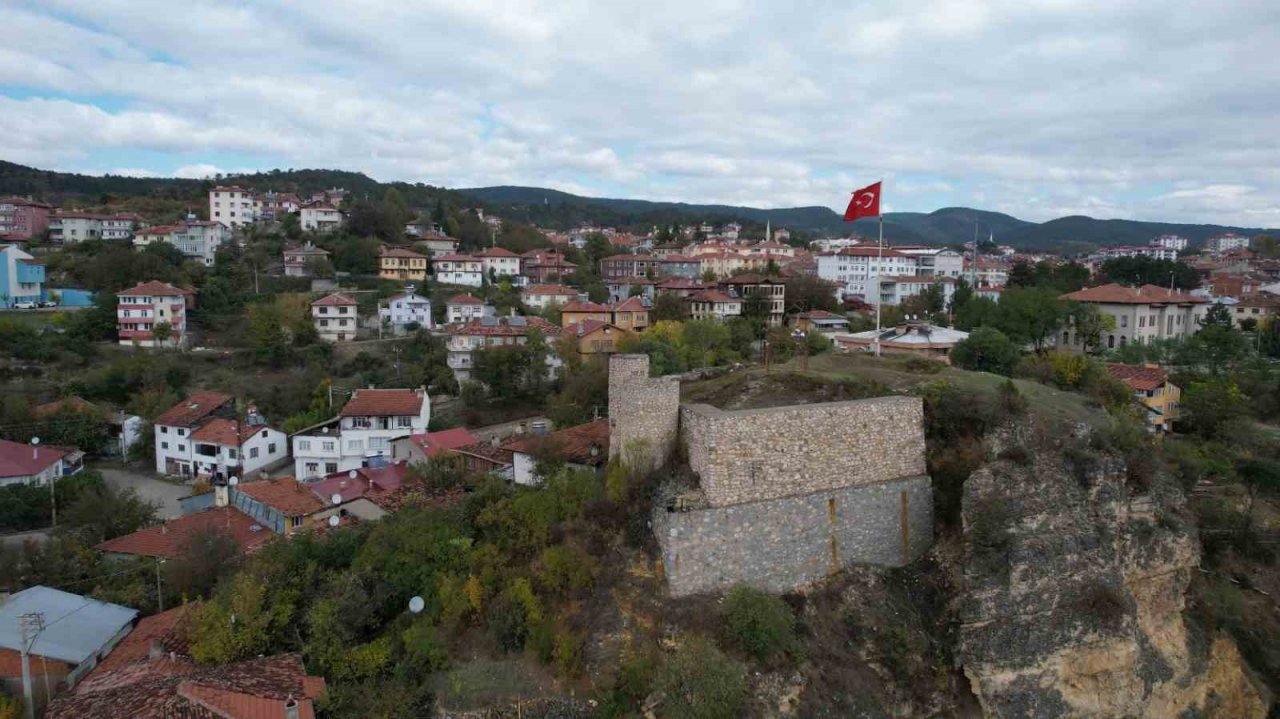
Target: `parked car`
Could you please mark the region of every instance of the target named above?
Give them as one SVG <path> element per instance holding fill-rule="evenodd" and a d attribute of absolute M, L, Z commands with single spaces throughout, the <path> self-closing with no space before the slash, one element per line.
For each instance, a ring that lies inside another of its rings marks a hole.
<path fill-rule="evenodd" d="M 14 309 L 35 309 L 39 306 L 36 302 L 28 301 L 18 302 L 14 304 Z"/>
<path fill-rule="evenodd" d="M 38 303 L 40 308 L 54 308 L 58 307 L 58 302 L 51 300 L 46 300 Z"/>

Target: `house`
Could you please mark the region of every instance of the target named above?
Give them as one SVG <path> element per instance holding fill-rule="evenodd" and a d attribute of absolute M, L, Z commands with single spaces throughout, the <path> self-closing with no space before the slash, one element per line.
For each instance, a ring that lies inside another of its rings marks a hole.
<path fill-rule="evenodd" d="M 609 322 L 621 329 L 634 332 L 641 332 L 649 328 L 649 321 L 650 307 L 639 297 L 630 297 L 623 300 L 609 305 L 610 313 Z"/>
<path fill-rule="evenodd" d="M 433 262 L 433 269 L 436 280 L 443 284 L 447 284 L 477 287 L 482 286 L 484 277 L 483 264 L 480 258 L 469 255 L 457 254 L 445 254 L 435 258 Z"/>
<path fill-rule="evenodd" d="M 587 301 L 579 301 L 575 300 L 561 307 L 560 313 L 561 325 L 566 326 L 589 320 L 604 322 L 610 322 L 612 317 L 611 310 L 609 306 Z"/>
<path fill-rule="evenodd" d="M 650 304 L 654 299 L 658 280 L 642 277 L 623 277 L 604 281 L 609 294 L 610 301 L 620 301 L 636 295 Z"/>
<path fill-rule="evenodd" d="M 291 437 L 296 477 L 309 479 L 377 464 L 389 457 L 391 440 L 425 431 L 430 419 L 430 400 L 425 389 L 356 389 L 336 418 L 300 431 Z"/>
<path fill-rule="evenodd" d="M 1261 324 L 1271 321 L 1280 313 L 1280 297 L 1262 292 L 1241 296 L 1231 309 L 1238 328 L 1245 320 L 1252 319 Z"/>
<path fill-rule="evenodd" d="M 877 345 L 882 353 L 899 353 L 912 354 L 941 361 L 950 365 L 949 355 L 954 346 L 968 337 L 969 333 L 949 328 L 941 327 L 918 321 L 909 321 L 901 325 L 877 331 L 872 330 L 850 334 L 837 334 L 832 337 L 837 350 L 875 352 Z"/>
<path fill-rule="evenodd" d="M 426 256 L 404 248 L 388 248 L 384 246 L 379 248 L 379 278 L 386 279 L 404 281 L 424 282 L 427 276 L 428 260 Z"/>
<path fill-rule="evenodd" d="M 920 295 L 936 286 L 941 289 L 944 306 L 949 304 L 954 293 L 956 279 L 951 277 L 923 275 L 914 275 L 890 276 L 882 276 L 878 278 L 880 291 L 879 298 L 881 303 L 888 305 L 901 305 L 910 298 Z M 874 290 L 871 297 L 875 298 Z"/>
<path fill-rule="evenodd" d="M 44 586 L 33 586 L 8 596 L 0 605 L 0 685 L 9 696 L 24 697 L 21 654 L 24 644 L 25 627 L 37 616 L 41 627 L 30 646 L 28 660 L 33 680 L 31 710 L 39 716 L 39 709 L 47 704 L 55 687 L 73 687 L 119 644 L 131 630 L 137 610 Z"/>
<path fill-rule="evenodd" d="M 453 370 L 456 380 L 461 383 L 470 379 L 476 350 L 526 344 L 531 330 L 539 330 L 549 341 L 561 333 L 561 328 L 539 317 L 509 316 L 505 317 L 488 317 L 472 320 L 464 324 L 451 325 L 448 331 L 450 336 L 447 343 L 449 367 Z M 547 353 L 548 372 L 558 366 L 558 359 L 554 353 Z"/>
<path fill-rule="evenodd" d="M 1208 311 L 1209 299 L 1152 285 L 1129 287 L 1112 283 L 1062 295 L 1062 299 L 1092 305 L 1114 321 L 1115 328 L 1104 333 L 1103 341 L 1108 349 L 1134 342 L 1147 343 L 1155 339 L 1184 338 L 1198 331 L 1200 321 Z M 1084 350 L 1084 341 L 1079 332 L 1068 326 L 1055 339 L 1059 349 L 1079 352 Z"/>
<path fill-rule="evenodd" d="M 486 317 L 494 317 L 495 309 L 480 299 L 468 294 L 460 294 L 452 297 L 446 303 L 446 324 L 466 323 Z"/>
<path fill-rule="evenodd" d="M 700 280 L 696 279 L 673 278 L 661 282 L 657 287 L 657 292 L 669 292 L 686 299 L 709 288 L 708 284 Z"/>
<path fill-rule="evenodd" d="M 52 208 L 48 204 L 28 198 L 8 197 L 0 199 L 0 239 L 11 239 L 17 241 L 30 241 L 34 239 L 42 239 L 47 229 Z"/>
<path fill-rule="evenodd" d="M 214 265 L 217 250 L 231 240 L 231 234 L 227 227 L 218 222 L 203 221 L 188 219 L 177 224 L 157 226 L 141 229 L 136 232 L 132 241 L 135 248 L 142 249 L 154 243 L 163 242 L 174 246 L 185 256 L 201 263 L 207 267 Z"/>
<path fill-rule="evenodd" d="M 606 281 L 632 277 L 642 277 L 655 278 L 676 277 L 695 278 L 700 276 L 703 269 L 701 259 L 679 255 L 623 254 L 607 257 L 600 260 L 601 275 Z"/>
<path fill-rule="evenodd" d="M 18 303 L 37 302 L 45 299 L 44 281 L 46 276 L 44 264 L 14 244 L 0 245 L 0 307 L 11 307 Z"/>
<path fill-rule="evenodd" d="M 273 191 L 267 191 L 260 196 L 261 204 L 259 218 L 265 220 L 279 220 L 288 214 L 293 214 L 298 212 L 303 203 L 298 195 L 291 193 L 284 193 Z"/>
<path fill-rule="evenodd" d="M 95 673 L 72 693 L 55 699 L 44 715 L 45 719 L 222 719 L 315 719 L 317 701 L 326 690 L 323 677 L 308 675 L 299 653 L 260 657 L 223 665 L 198 664 L 187 656 L 165 651 L 161 647 L 150 651 L 142 658 L 109 672 Z"/>
<path fill-rule="evenodd" d="M 311 303 L 311 307 L 314 326 L 321 339 L 330 342 L 342 342 L 355 340 L 357 335 L 358 303 L 353 297 L 340 293 L 333 293 Z"/>
<path fill-rule="evenodd" d="M 521 264 L 521 259 L 519 255 L 507 249 L 495 246 L 474 254 L 481 260 L 483 275 L 490 281 L 496 281 L 502 277 L 513 278 L 520 276 Z"/>
<path fill-rule="evenodd" d="M 528 251 L 521 256 L 521 273 L 530 283 L 546 284 L 560 282 L 566 277 L 577 270 L 577 265 L 564 259 L 563 254 L 555 248 Z"/>
<path fill-rule="evenodd" d="M 785 318 L 785 284 L 778 278 L 772 278 L 758 274 L 747 273 L 736 275 L 719 283 L 720 289 L 727 290 L 728 294 L 741 298 L 745 301 L 750 297 L 762 295 L 768 302 L 768 326 L 780 326 Z"/>
<path fill-rule="evenodd" d="M 343 221 L 343 213 L 327 200 L 313 200 L 302 205 L 299 209 L 300 226 L 305 231 L 325 233 L 339 229 Z"/>
<path fill-rule="evenodd" d="M 460 427 L 434 432 L 425 432 L 410 435 L 393 442 L 392 460 L 405 459 L 411 464 L 425 461 L 449 451 L 476 444 L 479 440 L 465 428 Z"/>
<path fill-rule="evenodd" d="M 438 224 L 432 221 L 423 219 L 406 223 L 404 231 L 406 235 L 412 238 L 421 238 L 427 236 L 440 234 L 443 230 Z"/>
<path fill-rule="evenodd" d="M 335 513 L 327 502 L 318 497 L 309 486 L 297 481 L 293 476 L 265 479 L 249 482 L 241 482 L 230 489 L 232 505 L 261 524 L 280 534 L 287 536 L 308 527 L 309 520 Z"/>
<path fill-rule="evenodd" d="M 50 242 L 67 244 L 90 240 L 129 240 L 133 238 L 135 228 L 141 224 L 139 216 L 130 214 L 117 214 L 113 215 L 70 211 L 56 213 L 50 216 L 48 227 Z"/>
<path fill-rule="evenodd" d="M 544 436 L 528 435 L 503 442 L 503 447 L 512 452 L 515 483 L 526 485 L 538 485 L 541 480 L 536 474 L 536 466 L 539 459 L 548 458 L 563 461 L 568 467 L 601 471 L 608 461 L 610 431 L 608 418 L 602 418 L 587 423 L 556 431 Z"/>
<path fill-rule="evenodd" d="M 405 502 L 407 490 L 408 462 L 402 461 L 332 473 L 308 482 L 304 486 L 319 500 L 341 516 L 347 516 L 362 520 L 377 520 L 399 509 Z"/>
<path fill-rule="evenodd" d="M 386 300 L 386 304 L 379 307 L 379 320 L 385 324 L 389 324 L 394 334 L 403 334 L 409 331 L 411 326 L 427 329 L 433 328 L 431 300 L 410 291 L 394 295 Z"/>
<path fill-rule="evenodd" d="M 587 319 L 574 324 L 568 324 L 564 326 L 563 333 L 575 340 L 579 354 L 585 355 L 606 354 L 615 353 L 617 341 L 632 333 L 608 322 L 591 319 Z"/>
<path fill-rule="evenodd" d="M 188 338 L 188 313 L 194 304 L 194 292 L 157 281 L 149 281 L 117 293 L 117 331 L 119 344 L 127 346 L 155 347 L 160 346 L 181 347 L 186 345 Z M 166 325 L 168 329 L 157 332 L 157 326 Z"/>
<path fill-rule="evenodd" d="M 437 258 L 443 255 L 448 255 L 456 253 L 459 241 L 444 235 L 425 236 L 418 242 L 414 245 L 425 248 L 432 258 Z"/>
<path fill-rule="evenodd" d="M 202 475 L 215 478 L 224 478 L 236 475 L 244 477 L 273 468 L 287 457 L 286 437 L 283 433 L 268 426 L 266 420 L 251 406 L 243 419 L 237 417 L 234 398 L 229 395 L 213 392 L 202 392 L 191 395 L 156 418 L 153 423 L 156 473 L 185 477 Z"/>
<path fill-rule="evenodd" d="M 325 262 L 329 260 L 330 253 L 326 250 L 315 247 L 312 243 L 308 242 L 300 247 L 285 248 L 283 252 L 283 260 L 286 276 L 295 277 L 310 277 L 315 263 Z"/>
<path fill-rule="evenodd" d="M 209 191 L 209 219 L 233 229 L 256 222 L 262 212 L 262 202 L 255 193 L 238 186 L 216 186 Z"/>
<path fill-rule="evenodd" d="M 19 484 L 38 485 L 45 485 L 59 478 L 78 472 L 83 467 L 83 453 L 76 449 L 21 443 L 0 439 L 0 487 Z"/>
<path fill-rule="evenodd" d="M 193 537 L 212 532 L 218 532 L 226 536 L 246 553 L 251 553 L 276 536 L 270 529 L 235 507 L 224 503 L 164 521 L 159 524 L 99 543 L 94 548 L 110 558 L 143 557 L 165 560 L 178 558 L 190 544 Z"/>
<path fill-rule="evenodd" d="M 742 298 L 732 297 L 718 290 L 710 289 L 705 289 L 689 296 L 686 300 L 691 318 L 696 320 L 701 319 L 714 319 L 722 321 L 732 317 L 742 316 Z"/>
<path fill-rule="evenodd" d="M 975 296 L 988 299 L 994 302 L 999 302 L 1000 297 L 1005 290 L 1005 286 L 982 286 L 974 288 Z"/>
<path fill-rule="evenodd" d="M 1125 383 L 1134 393 L 1135 397 L 1145 410 L 1148 430 L 1165 432 L 1171 431 L 1173 422 L 1178 419 L 1181 388 L 1169 381 L 1169 373 L 1155 364 L 1135 365 L 1108 363 L 1105 368 L 1110 376 Z"/>
<path fill-rule="evenodd" d="M 793 315 L 791 325 L 797 329 L 805 332 L 814 331 L 826 334 L 837 332 L 848 332 L 849 324 L 847 317 L 824 310 L 812 310 Z"/>
<path fill-rule="evenodd" d="M 552 304 L 563 305 L 579 300 L 580 292 L 574 288 L 559 284 L 538 284 L 525 288 L 521 293 L 521 300 L 525 306 L 539 309 L 543 309 Z"/>

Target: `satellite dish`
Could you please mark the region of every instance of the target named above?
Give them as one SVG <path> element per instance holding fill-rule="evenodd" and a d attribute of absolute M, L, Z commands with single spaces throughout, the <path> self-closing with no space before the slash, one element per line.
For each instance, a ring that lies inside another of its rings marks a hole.
<path fill-rule="evenodd" d="M 235 486 L 238 484 L 239 480 L 236 476 L 231 476 L 228 481 L 229 486 Z"/>
<path fill-rule="evenodd" d="M 342 500 L 342 496 L 340 493 L 336 493 L 331 496 L 331 503 L 335 505 L 341 504 Z"/>
<path fill-rule="evenodd" d="M 340 523 L 340 517 L 337 515 L 331 515 L 328 520 L 328 525 L 331 527 L 337 527 Z"/>
<path fill-rule="evenodd" d="M 413 596 L 409 602 L 409 610 L 415 614 L 420 613 L 425 607 L 424 599 L 420 596 Z"/>
<path fill-rule="evenodd" d="M 354 481 L 358 476 L 358 470 L 353 469 L 348 472 L 348 477 Z"/>

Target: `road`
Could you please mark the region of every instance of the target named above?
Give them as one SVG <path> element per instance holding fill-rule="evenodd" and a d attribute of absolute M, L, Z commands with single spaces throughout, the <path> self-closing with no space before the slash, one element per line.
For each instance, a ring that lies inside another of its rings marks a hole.
<path fill-rule="evenodd" d="M 141 498 L 159 505 L 158 515 L 162 518 L 174 518 L 182 515 L 179 499 L 191 494 L 189 487 L 168 482 L 145 475 L 116 467 L 100 467 L 95 467 L 102 475 L 107 484 L 118 489 L 133 488 Z"/>

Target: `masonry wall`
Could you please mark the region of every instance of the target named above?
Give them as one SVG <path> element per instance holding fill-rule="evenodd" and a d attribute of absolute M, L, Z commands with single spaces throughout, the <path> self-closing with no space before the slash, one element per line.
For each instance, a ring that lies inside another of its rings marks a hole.
<path fill-rule="evenodd" d="M 681 408 L 681 426 L 691 469 L 699 474 L 702 489 L 710 506 L 720 507 L 863 485 L 926 474 L 922 400 L 917 397 L 883 397 L 870 399 L 753 410 L 725 411 L 706 405 L 686 405 Z"/>
<path fill-rule="evenodd" d="M 649 356 L 642 354 L 615 354 L 610 357 L 609 372 L 610 457 L 621 457 L 651 468 L 659 466 L 670 456 L 678 437 L 680 379 L 673 377 L 649 378 Z"/>
<path fill-rule="evenodd" d="M 759 502 L 685 512 L 669 512 L 659 507 L 654 516 L 655 534 L 660 544 L 669 591 L 674 596 L 720 591 L 740 582 L 769 592 L 782 593 L 819 581 L 837 570 L 858 562 L 900 567 L 921 556 L 932 542 L 933 525 L 931 480 L 926 476 L 915 476 L 890 481 Z"/>

